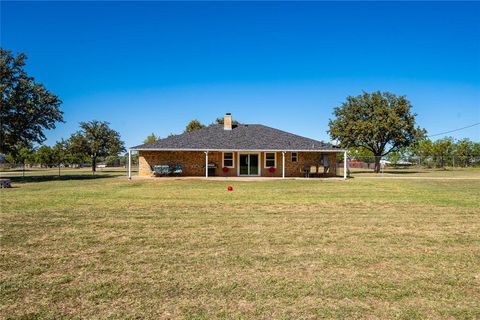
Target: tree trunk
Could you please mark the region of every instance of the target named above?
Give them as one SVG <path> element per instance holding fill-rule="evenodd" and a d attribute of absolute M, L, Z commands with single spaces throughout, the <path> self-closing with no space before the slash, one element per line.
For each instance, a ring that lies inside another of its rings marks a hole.
<path fill-rule="evenodd" d="M 376 154 L 375 159 L 375 164 L 374 171 L 375 173 L 379 173 L 380 171 L 380 164 L 381 156 L 377 156 Z"/>
<path fill-rule="evenodd" d="M 96 157 L 92 157 L 92 173 L 94 174 L 96 171 Z"/>

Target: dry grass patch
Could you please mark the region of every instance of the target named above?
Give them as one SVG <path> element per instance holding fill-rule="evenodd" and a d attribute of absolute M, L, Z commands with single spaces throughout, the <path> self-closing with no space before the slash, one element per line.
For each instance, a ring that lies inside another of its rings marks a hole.
<path fill-rule="evenodd" d="M 234 182 L 235 192 L 226 192 L 228 182 L 188 181 L 127 181 L 121 178 L 25 183 L 14 189 L 1 191 L 1 301 L 0 313 L 3 317 L 50 318 L 291 318 L 480 318 L 480 232 L 479 205 L 480 183 L 476 181 L 418 181 L 390 180 L 310 181 Z"/>

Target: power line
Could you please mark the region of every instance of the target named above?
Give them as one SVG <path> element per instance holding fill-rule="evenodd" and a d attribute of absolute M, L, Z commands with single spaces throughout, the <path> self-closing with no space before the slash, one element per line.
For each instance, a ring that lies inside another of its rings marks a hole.
<path fill-rule="evenodd" d="M 480 121 L 479 123 L 475 123 L 471 125 L 464 127 L 456 129 L 449 131 L 444 132 L 436 134 L 430 135 L 427 137 L 432 137 L 446 134 L 458 131 L 472 127 L 473 127 L 480 124 Z"/>

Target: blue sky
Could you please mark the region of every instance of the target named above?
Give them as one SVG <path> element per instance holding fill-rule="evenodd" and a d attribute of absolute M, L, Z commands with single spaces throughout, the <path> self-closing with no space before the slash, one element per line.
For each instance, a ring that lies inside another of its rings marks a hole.
<path fill-rule="evenodd" d="M 1 2 L 1 47 L 28 54 L 27 70 L 63 100 L 62 108 L 66 122 L 48 133 L 47 145 L 66 137 L 78 129 L 78 122 L 96 119 L 110 122 L 112 127 L 120 132 L 128 147 L 139 144 L 151 131 L 161 136 L 181 132 L 188 121 L 194 118 L 208 124 L 226 112 L 231 112 L 234 118 L 245 123 L 261 123 L 316 139 L 328 140 L 328 119 L 332 117 L 332 110 L 349 95 L 357 95 L 363 91 L 386 90 L 407 96 L 413 104 L 419 124 L 433 134 L 466 126 L 480 121 L 480 3 L 420 2 L 301 2 L 204 2 Z M 450 134 L 457 138 L 467 137 L 480 141 L 480 126 Z"/>

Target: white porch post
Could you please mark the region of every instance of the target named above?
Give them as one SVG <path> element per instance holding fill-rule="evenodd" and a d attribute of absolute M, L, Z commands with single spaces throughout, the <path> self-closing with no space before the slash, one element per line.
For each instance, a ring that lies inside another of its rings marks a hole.
<path fill-rule="evenodd" d="M 344 179 L 347 179 L 347 151 L 345 151 L 344 154 Z"/>
<path fill-rule="evenodd" d="M 208 178 L 208 151 L 205 151 L 205 177 Z"/>
<path fill-rule="evenodd" d="M 131 149 L 129 149 L 128 152 L 128 179 L 131 179 Z"/>
<path fill-rule="evenodd" d="M 285 153 L 287 152 L 283 151 L 282 154 L 282 178 L 285 178 Z"/>

